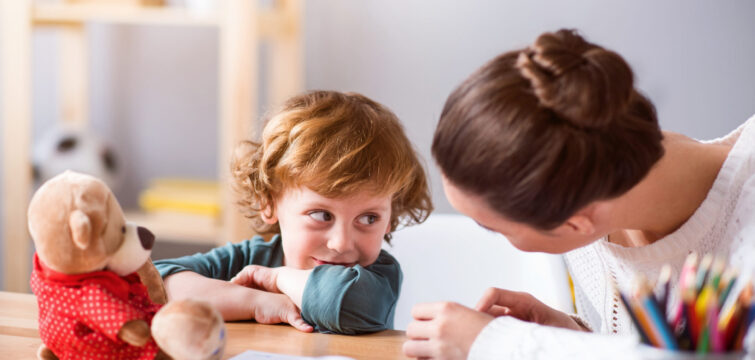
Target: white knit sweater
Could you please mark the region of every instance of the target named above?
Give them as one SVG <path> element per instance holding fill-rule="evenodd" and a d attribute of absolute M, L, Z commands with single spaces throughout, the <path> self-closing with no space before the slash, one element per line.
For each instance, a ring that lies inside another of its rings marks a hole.
<path fill-rule="evenodd" d="M 676 231 L 649 245 L 641 247 L 625 247 L 610 243 L 603 239 L 564 255 L 574 283 L 577 314 L 588 323 L 596 334 L 589 334 L 529 324 L 509 317 L 501 317 L 490 323 L 475 340 L 469 355 L 469 359 L 558 358 L 576 357 L 583 358 L 637 358 L 647 354 L 638 351 L 636 330 L 613 288 L 612 281 L 621 289 L 630 289 L 635 274 L 641 273 L 650 279 L 656 279 L 663 264 L 670 264 L 673 270 L 671 279 L 677 279 L 685 258 L 690 252 L 719 254 L 728 256 L 731 264 L 741 269 L 743 275 L 755 271 L 755 115 L 731 134 L 708 142 L 734 144 L 707 196 L 695 213 Z M 670 305 L 677 302 L 675 282 L 669 300 Z M 755 336 L 749 336 L 748 341 L 750 346 L 754 345 Z M 632 335 L 619 337 L 599 334 Z"/>

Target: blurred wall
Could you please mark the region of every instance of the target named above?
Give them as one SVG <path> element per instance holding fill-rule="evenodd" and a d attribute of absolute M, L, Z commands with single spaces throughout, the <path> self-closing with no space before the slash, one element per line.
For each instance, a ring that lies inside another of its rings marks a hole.
<path fill-rule="evenodd" d="M 702 139 L 724 135 L 755 112 L 755 41 L 751 40 L 755 32 L 755 2 L 744 0 L 707 1 L 695 0 L 606 2 L 598 0 L 564 1 L 518 1 L 312 0 L 306 1 L 306 88 L 361 92 L 392 108 L 403 121 L 409 136 L 428 165 L 437 211 L 454 212 L 442 194 L 439 178 L 429 152 L 434 127 L 447 94 L 477 67 L 500 52 L 528 45 L 540 32 L 566 27 L 579 28 L 588 39 L 620 52 L 635 70 L 639 87 L 656 103 L 662 127 Z M 91 115 L 93 128 L 111 143 L 120 156 L 125 175 L 118 196 L 124 206 L 135 206 L 137 193 L 150 177 L 172 175 L 212 178 L 216 172 L 216 31 L 175 27 L 140 27 L 92 25 L 89 32 L 91 43 Z M 35 35 L 34 102 L 35 138 L 56 120 L 55 37 L 45 29 Z"/>

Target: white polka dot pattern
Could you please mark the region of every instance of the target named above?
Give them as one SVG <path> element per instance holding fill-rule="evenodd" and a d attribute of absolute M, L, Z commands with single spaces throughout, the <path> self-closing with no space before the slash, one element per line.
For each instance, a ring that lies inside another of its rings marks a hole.
<path fill-rule="evenodd" d="M 39 328 L 41 340 L 61 359 L 153 359 L 159 349 L 152 338 L 144 347 L 135 347 L 117 338 L 118 331 L 129 320 L 143 319 L 149 324 L 160 306 L 150 301 L 145 286 L 141 284 L 137 273 L 122 277 L 108 271 L 99 271 L 86 274 L 68 275 L 56 272 L 42 265 L 35 253 L 31 284 L 32 290 L 37 297 L 39 310 Z"/>

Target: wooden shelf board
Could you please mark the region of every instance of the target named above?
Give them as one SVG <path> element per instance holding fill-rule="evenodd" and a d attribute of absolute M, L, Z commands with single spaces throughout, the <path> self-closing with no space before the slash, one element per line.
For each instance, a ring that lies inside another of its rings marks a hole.
<path fill-rule="evenodd" d="M 94 22 L 103 22 L 148 25 L 175 25 L 198 26 L 219 26 L 218 14 L 201 14 L 192 12 L 184 8 L 176 7 L 149 7 L 102 5 L 76 5 L 54 4 L 37 4 L 32 7 L 32 17 L 35 25 L 63 25 L 69 23 Z"/>
<path fill-rule="evenodd" d="M 164 212 L 147 213 L 136 211 L 126 211 L 126 220 L 148 229 L 156 235 L 158 241 L 172 241 L 185 243 L 202 244 L 219 244 L 221 237 L 221 229 L 217 220 L 206 216 L 176 213 Z"/>

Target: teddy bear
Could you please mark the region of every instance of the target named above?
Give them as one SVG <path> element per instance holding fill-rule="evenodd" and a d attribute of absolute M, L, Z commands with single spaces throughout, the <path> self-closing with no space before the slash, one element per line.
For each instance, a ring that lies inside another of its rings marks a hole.
<path fill-rule="evenodd" d="M 168 302 L 162 281 L 149 256 L 156 238 L 148 229 L 128 223 L 117 200 L 105 183 L 95 177 L 70 171 L 65 171 L 44 183 L 33 195 L 28 210 L 28 226 L 35 248 L 30 286 L 37 297 L 39 312 L 39 332 L 43 342 L 37 354 L 39 359 L 220 359 L 225 343 L 225 332 L 223 320 L 218 311 L 208 304 L 200 301 L 186 300 Z"/>

